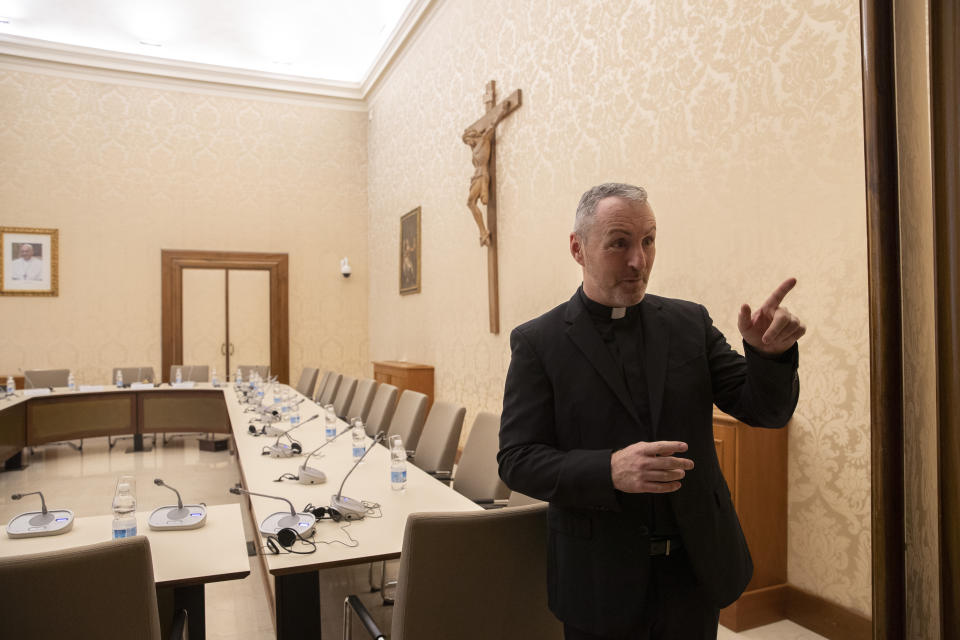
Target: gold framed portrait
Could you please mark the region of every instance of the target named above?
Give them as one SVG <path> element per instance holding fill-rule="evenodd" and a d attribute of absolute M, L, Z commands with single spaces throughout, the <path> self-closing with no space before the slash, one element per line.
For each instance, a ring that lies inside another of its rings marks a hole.
<path fill-rule="evenodd" d="M 59 280 L 58 275 L 58 229 L 0 227 L 0 295 L 15 296 L 57 296 Z"/>
<path fill-rule="evenodd" d="M 400 249 L 399 272 L 399 294 L 404 295 L 418 293 L 421 289 L 421 262 L 420 258 L 421 252 L 421 209 L 418 207 L 400 217 Z"/>

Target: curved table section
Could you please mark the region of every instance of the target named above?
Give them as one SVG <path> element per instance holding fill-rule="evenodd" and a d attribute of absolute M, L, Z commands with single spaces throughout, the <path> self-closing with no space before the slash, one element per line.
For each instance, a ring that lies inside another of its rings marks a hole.
<path fill-rule="evenodd" d="M 167 385 L 138 390 L 110 388 L 93 391 L 73 391 L 61 387 L 43 395 L 26 395 L 22 392 L 0 401 L 0 460 L 7 461 L 18 456 L 23 447 L 55 442 L 102 436 L 139 435 L 150 433 L 193 432 L 231 433 L 229 418 L 222 389 L 208 384 L 200 384 L 193 388 L 172 388 Z"/>

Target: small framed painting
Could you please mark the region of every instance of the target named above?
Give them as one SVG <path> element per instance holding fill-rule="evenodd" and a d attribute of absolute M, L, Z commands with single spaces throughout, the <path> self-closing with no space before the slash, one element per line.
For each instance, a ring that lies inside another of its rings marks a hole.
<path fill-rule="evenodd" d="M 58 296 L 58 229 L 0 227 L 0 295 L 23 296 Z"/>
<path fill-rule="evenodd" d="M 400 232 L 399 294 L 404 295 L 420 292 L 421 286 L 420 265 L 421 245 L 421 209 L 418 207 L 401 217 Z"/>

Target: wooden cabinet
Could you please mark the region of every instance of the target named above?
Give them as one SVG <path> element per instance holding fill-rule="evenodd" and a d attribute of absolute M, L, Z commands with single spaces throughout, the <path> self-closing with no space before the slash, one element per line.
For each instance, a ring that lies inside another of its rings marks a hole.
<path fill-rule="evenodd" d="M 730 490 L 753 559 L 754 575 L 744 594 L 734 603 L 721 611 L 720 623 L 736 632 L 769 623 L 785 618 L 787 579 L 787 429 L 752 428 L 715 409 L 714 414 L 714 439 L 721 468 Z"/>
<path fill-rule="evenodd" d="M 434 367 L 429 365 L 397 361 L 373 362 L 374 368 L 374 379 L 379 383 L 387 383 L 395 386 L 401 391 L 408 389 L 426 394 L 428 398 L 428 411 L 433 402 L 434 388 Z"/>

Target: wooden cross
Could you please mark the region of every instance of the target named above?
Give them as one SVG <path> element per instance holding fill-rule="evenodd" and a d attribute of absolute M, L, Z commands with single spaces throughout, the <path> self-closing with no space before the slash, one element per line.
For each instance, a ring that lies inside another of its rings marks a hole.
<path fill-rule="evenodd" d="M 486 113 L 463 132 L 462 141 L 472 148 L 472 160 L 475 170 L 471 180 L 467 204 L 480 231 L 480 245 L 488 247 L 488 286 L 490 333 L 499 334 L 499 321 L 497 243 L 496 174 L 495 134 L 497 124 L 521 105 L 521 92 L 518 88 L 504 100 L 496 105 L 495 80 L 487 83 L 484 98 Z M 482 212 L 477 204 L 478 200 L 486 206 L 487 219 L 485 227 Z"/>

